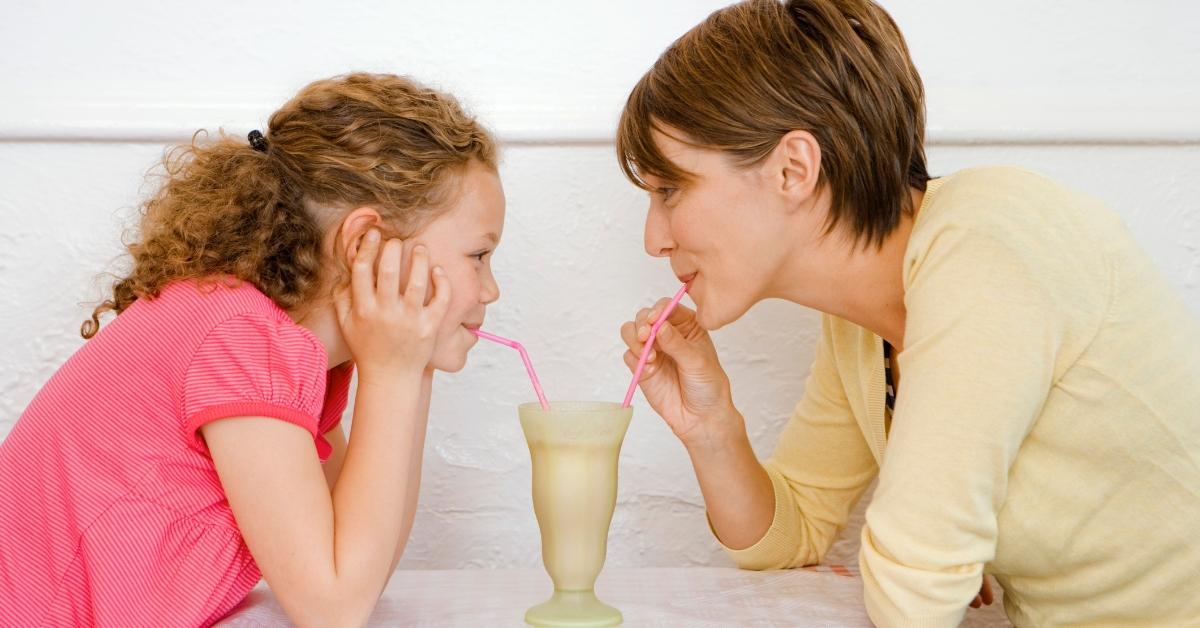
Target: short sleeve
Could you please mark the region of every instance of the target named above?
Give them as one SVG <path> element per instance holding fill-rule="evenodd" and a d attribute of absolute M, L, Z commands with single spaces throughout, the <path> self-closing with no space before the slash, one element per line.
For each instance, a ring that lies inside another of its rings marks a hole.
<path fill-rule="evenodd" d="M 330 431 L 339 426 L 348 403 L 349 389 L 354 370 L 353 362 L 347 362 L 328 371 L 324 402 L 318 427 L 318 431 L 315 441 L 319 457 L 324 463 L 332 453 L 333 449 L 326 436 Z"/>
<path fill-rule="evenodd" d="M 182 430 L 189 445 L 207 455 L 207 447 L 196 431 L 210 421 L 239 416 L 258 416 L 274 418 L 298 425 L 317 437 L 326 391 L 326 355 L 318 341 L 302 328 L 261 315 L 244 314 L 225 321 L 214 327 L 196 349 L 184 376 L 181 399 Z"/>
<path fill-rule="evenodd" d="M 349 391 L 354 371 L 354 362 L 347 362 L 329 370 L 327 374 L 327 383 L 319 428 L 319 433 L 323 435 L 339 425 L 348 403 Z"/>

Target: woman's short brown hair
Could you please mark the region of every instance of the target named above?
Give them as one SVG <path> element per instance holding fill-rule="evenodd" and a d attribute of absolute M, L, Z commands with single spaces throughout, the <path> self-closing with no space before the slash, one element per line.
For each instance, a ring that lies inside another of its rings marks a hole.
<path fill-rule="evenodd" d="M 642 173 L 683 184 L 693 177 L 666 158 L 650 136 L 654 129 L 698 146 L 728 152 L 740 166 L 753 165 L 765 157 L 788 131 L 810 131 L 821 147 L 820 184 L 829 186 L 832 202 L 827 229 L 847 221 L 855 241 L 879 244 L 896 227 L 903 212 L 912 212 L 909 187 L 924 190 L 928 178 L 924 150 L 924 99 L 921 81 L 896 24 L 882 8 L 868 0 L 748 0 L 717 11 L 673 43 L 633 88 L 621 116 L 616 141 L 618 157 L 626 176 L 638 186 L 649 190 Z"/>

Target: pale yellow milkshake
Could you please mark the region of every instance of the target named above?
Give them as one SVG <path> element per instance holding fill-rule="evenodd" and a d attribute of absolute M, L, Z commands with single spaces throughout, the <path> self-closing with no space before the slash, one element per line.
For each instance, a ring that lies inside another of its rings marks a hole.
<path fill-rule="evenodd" d="M 528 610 L 525 620 L 534 626 L 613 626 L 623 621 L 619 611 L 597 600 L 593 592 L 594 583 L 605 561 L 608 531 L 616 501 L 618 460 L 622 442 L 632 416 L 632 409 L 611 402 L 555 402 L 548 411 L 535 402 L 519 406 L 519 415 L 531 454 L 534 510 L 541 530 L 543 562 L 554 584 L 555 592 L 550 600 Z"/>

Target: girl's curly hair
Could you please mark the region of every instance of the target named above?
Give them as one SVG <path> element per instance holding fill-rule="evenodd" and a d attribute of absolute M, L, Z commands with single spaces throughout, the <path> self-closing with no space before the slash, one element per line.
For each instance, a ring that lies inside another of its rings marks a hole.
<path fill-rule="evenodd" d="M 85 339 L 98 333 L 101 315 L 111 310 L 119 314 L 140 297 L 155 298 L 168 283 L 184 279 L 209 280 L 223 275 L 250 282 L 286 311 L 312 302 L 329 281 L 322 253 L 322 234 L 352 209 L 368 205 L 376 209 L 389 229 L 410 229 L 445 209 L 454 175 L 473 159 L 495 169 L 497 148 L 491 135 L 462 110 L 455 98 L 396 75 L 355 73 L 313 82 L 272 115 L 265 133 L 266 146 L 256 150 L 246 140 L 220 135 L 211 141 L 199 131 L 189 143 L 169 150 L 162 161 L 165 182 L 140 209 L 141 217 L 134 240 L 127 245 L 133 270 L 113 283 L 112 296 L 97 306 L 80 331 Z"/>

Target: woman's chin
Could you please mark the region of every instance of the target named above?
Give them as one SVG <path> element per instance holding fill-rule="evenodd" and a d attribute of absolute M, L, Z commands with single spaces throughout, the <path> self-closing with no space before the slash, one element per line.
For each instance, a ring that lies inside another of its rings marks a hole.
<path fill-rule="evenodd" d="M 696 301 L 696 320 L 698 325 L 705 330 L 710 332 L 718 330 L 728 324 L 737 320 L 747 312 L 749 307 L 731 310 L 726 303 L 722 303 L 723 307 L 714 307 L 714 303 L 710 301 L 707 307 L 703 301 Z"/>
<path fill-rule="evenodd" d="M 710 318 L 708 309 L 698 306 L 696 312 L 696 321 L 699 326 L 706 331 L 714 331 L 723 325 Z"/>
<path fill-rule="evenodd" d="M 702 301 L 695 301 L 696 321 L 701 328 L 707 331 L 713 331 L 724 325 L 717 317 L 718 313 L 715 308 L 706 306 Z"/>

